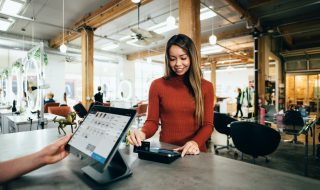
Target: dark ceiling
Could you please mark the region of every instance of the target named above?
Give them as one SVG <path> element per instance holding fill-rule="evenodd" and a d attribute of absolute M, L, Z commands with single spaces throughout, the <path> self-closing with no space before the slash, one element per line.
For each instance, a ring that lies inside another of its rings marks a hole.
<path fill-rule="evenodd" d="M 247 14 L 251 16 L 254 21 L 256 21 L 256 27 L 260 29 L 262 33 L 271 35 L 275 39 L 279 38 L 282 42 L 282 46 L 281 51 L 287 51 L 308 48 L 320 47 L 320 1 L 314 0 L 244 0 L 237 0 L 236 2 Z"/>

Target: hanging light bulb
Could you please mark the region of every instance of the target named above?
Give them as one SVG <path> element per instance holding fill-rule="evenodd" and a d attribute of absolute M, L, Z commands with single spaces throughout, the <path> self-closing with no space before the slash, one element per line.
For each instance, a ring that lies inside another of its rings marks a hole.
<path fill-rule="evenodd" d="M 63 30 L 62 35 L 63 37 L 61 46 L 59 48 L 61 53 L 66 53 L 67 51 L 67 47 L 64 43 L 64 0 L 63 1 Z"/>
<path fill-rule="evenodd" d="M 166 20 L 167 26 L 175 26 L 176 22 L 175 16 L 174 18 L 171 14 L 171 0 L 170 1 L 170 15 Z"/>
<path fill-rule="evenodd" d="M 63 43 L 59 48 L 61 53 L 66 53 L 67 51 L 67 46 Z"/>
<path fill-rule="evenodd" d="M 147 63 L 152 63 L 152 60 L 149 56 L 147 59 Z"/>
<path fill-rule="evenodd" d="M 217 42 L 217 38 L 213 33 L 209 38 L 209 42 L 211 45 L 215 45 Z"/>
<path fill-rule="evenodd" d="M 174 26 L 176 24 L 176 20 L 173 16 L 169 16 L 166 20 L 167 26 Z"/>
<path fill-rule="evenodd" d="M 140 0 L 131 0 L 132 2 L 138 4 L 136 3 L 140 3 Z"/>

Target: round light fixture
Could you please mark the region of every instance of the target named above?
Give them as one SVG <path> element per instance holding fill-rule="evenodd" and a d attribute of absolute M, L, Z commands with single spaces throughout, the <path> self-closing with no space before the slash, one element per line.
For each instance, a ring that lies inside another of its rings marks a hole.
<path fill-rule="evenodd" d="M 166 20 L 167 26 L 174 26 L 176 24 L 176 20 L 175 17 L 174 17 L 170 15 Z"/>
<path fill-rule="evenodd" d="M 61 53 L 66 53 L 67 51 L 67 47 L 64 43 L 59 47 L 61 48 L 59 48 Z"/>
<path fill-rule="evenodd" d="M 217 38 L 213 33 L 209 38 L 209 42 L 211 45 L 215 45 L 217 42 Z"/>
<path fill-rule="evenodd" d="M 132 2 L 138 4 L 136 3 L 140 3 L 140 0 L 131 0 Z"/>

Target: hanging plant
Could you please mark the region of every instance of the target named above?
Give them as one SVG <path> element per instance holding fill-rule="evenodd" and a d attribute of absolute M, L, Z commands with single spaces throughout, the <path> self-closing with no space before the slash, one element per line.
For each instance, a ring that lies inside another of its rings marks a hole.
<path fill-rule="evenodd" d="M 4 69 L 1 75 L 3 78 L 8 78 L 9 74 L 9 69 L 5 69 L 5 71 Z"/>
<path fill-rule="evenodd" d="M 13 64 L 13 68 L 15 68 L 19 69 L 23 67 L 23 64 L 22 64 L 20 59 L 18 60 Z"/>
<path fill-rule="evenodd" d="M 27 56 L 29 60 L 30 59 L 33 57 L 36 61 L 38 61 L 40 64 L 41 60 L 41 56 L 40 49 L 35 50 L 37 51 L 29 52 Z M 48 65 L 48 57 L 46 53 L 44 53 L 44 64 L 45 66 Z"/>
<path fill-rule="evenodd" d="M 44 63 L 47 67 L 48 63 L 48 56 L 45 52 L 44 54 Z"/>
<path fill-rule="evenodd" d="M 18 70 L 22 73 L 24 73 L 24 65 L 22 63 L 22 59 L 19 59 L 13 64 L 12 69 L 17 69 Z"/>

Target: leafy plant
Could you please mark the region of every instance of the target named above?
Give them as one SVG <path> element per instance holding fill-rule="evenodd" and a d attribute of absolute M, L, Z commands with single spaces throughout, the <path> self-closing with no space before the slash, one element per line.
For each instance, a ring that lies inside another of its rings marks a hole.
<path fill-rule="evenodd" d="M 41 55 L 39 47 L 36 51 L 30 52 L 27 54 L 28 59 L 31 59 L 33 57 L 36 61 L 40 63 L 41 61 Z M 48 57 L 46 53 L 44 53 L 44 64 L 45 66 L 48 65 Z"/>

